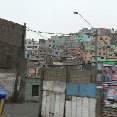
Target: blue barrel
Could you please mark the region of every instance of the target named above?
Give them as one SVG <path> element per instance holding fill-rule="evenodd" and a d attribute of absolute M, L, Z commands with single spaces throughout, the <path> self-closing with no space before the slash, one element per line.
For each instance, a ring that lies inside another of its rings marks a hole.
<path fill-rule="evenodd" d="M 5 99 L 7 94 L 5 90 L 1 89 L 0 90 L 0 100 L 3 99 Z"/>

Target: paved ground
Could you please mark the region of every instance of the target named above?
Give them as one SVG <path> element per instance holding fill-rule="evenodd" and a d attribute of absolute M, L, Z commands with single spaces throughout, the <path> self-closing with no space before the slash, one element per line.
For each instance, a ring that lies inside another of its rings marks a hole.
<path fill-rule="evenodd" d="M 37 103 L 26 103 L 22 104 L 6 104 L 4 110 L 4 115 L 3 113 L 4 116 L 2 117 L 38 117 L 39 104 Z"/>

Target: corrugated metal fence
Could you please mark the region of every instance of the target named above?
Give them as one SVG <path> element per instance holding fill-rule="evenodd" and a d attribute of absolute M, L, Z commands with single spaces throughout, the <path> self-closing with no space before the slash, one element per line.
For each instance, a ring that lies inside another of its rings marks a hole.
<path fill-rule="evenodd" d="M 65 92 L 66 84 L 65 82 L 55 81 L 44 81 L 43 84 L 43 91 L 42 106 L 42 110 L 41 115 L 44 117 L 63 117 L 64 113 L 65 97 Z"/>
<path fill-rule="evenodd" d="M 43 84 L 42 105 L 41 110 L 41 117 L 95 117 L 96 115 L 96 86 L 93 82 L 95 81 L 94 72 L 87 70 L 89 71 L 84 71 L 82 72 L 75 69 L 61 68 L 46 68 L 45 67 L 43 77 L 44 75 Z M 91 75 L 86 75 L 89 74 Z"/>

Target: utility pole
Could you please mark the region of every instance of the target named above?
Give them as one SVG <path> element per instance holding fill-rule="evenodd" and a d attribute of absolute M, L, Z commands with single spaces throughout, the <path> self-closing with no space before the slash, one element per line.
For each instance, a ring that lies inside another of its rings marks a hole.
<path fill-rule="evenodd" d="M 44 75 L 44 70 L 45 70 L 43 66 L 41 69 L 41 75 L 40 82 L 40 86 L 39 99 L 39 110 L 38 117 L 41 117 L 41 112 L 42 104 L 43 92 L 43 87 Z"/>
<path fill-rule="evenodd" d="M 96 83 L 97 71 L 97 39 L 98 33 L 96 29 L 95 33 L 94 37 L 95 35 L 95 65 L 96 75 L 94 83 L 95 82 Z"/>
<path fill-rule="evenodd" d="M 97 28 L 94 32 L 95 42 L 95 61 L 96 71 L 96 75 L 97 73 L 97 39 L 98 33 Z M 75 14 L 80 16 L 92 29 L 96 29 L 83 17 L 80 13 L 76 12 L 72 12 Z"/>
<path fill-rule="evenodd" d="M 24 56 L 25 50 L 25 44 L 26 30 L 26 24 L 25 22 L 23 27 L 22 25 L 22 41 L 21 50 L 18 51 L 21 51 L 17 53 L 20 53 L 20 58 L 18 62 L 19 62 L 16 69 L 16 77 L 14 89 L 13 100 L 13 102 L 17 103 L 19 101 L 23 102 L 25 97 L 24 98 L 25 92 L 25 88 L 24 90 L 25 84 L 25 71 L 26 73 L 25 69 L 26 71 L 25 55 Z"/>

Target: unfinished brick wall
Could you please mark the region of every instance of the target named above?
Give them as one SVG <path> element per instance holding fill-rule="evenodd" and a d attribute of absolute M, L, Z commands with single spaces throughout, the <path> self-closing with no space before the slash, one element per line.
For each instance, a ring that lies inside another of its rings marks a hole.
<path fill-rule="evenodd" d="M 14 23 L 10 21 L 5 20 L 0 18 L 0 67 L 5 68 L 11 69 L 13 68 L 17 68 L 19 67 L 18 64 L 21 64 L 21 60 L 22 56 L 23 48 L 22 48 L 24 43 L 23 42 L 23 38 L 24 26 L 20 25 L 21 24 Z"/>
<path fill-rule="evenodd" d="M 66 79 L 68 83 L 90 83 L 95 81 L 95 71 L 93 68 L 92 70 L 80 71 L 78 69 L 74 69 L 68 68 L 69 69 L 63 68 L 45 68 L 44 71 L 44 80 L 55 81 L 62 81 L 66 82 Z"/>

